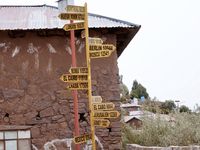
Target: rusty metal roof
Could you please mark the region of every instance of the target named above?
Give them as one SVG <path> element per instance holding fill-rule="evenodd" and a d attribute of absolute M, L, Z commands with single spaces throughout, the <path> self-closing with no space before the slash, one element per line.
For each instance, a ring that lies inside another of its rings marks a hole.
<path fill-rule="evenodd" d="M 44 29 L 57 29 L 55 28 L 61 29 L 64 25 L 64 24 L 68 23 L 67 21 L 63 21 L 58 18 L 58 16 L 59 12 L 57 7 L 45 5 L 38 5 L 34 6 L 0 6 L 0 30 L 23 30 Z M 118 27 L 125 28 L 138 28 L 141 26 L 128 22 L 127 22 L 120 20 L 99 15 L 93 14 L 89 14 L 89 27 L 92 28 L 114 28 Z"/>

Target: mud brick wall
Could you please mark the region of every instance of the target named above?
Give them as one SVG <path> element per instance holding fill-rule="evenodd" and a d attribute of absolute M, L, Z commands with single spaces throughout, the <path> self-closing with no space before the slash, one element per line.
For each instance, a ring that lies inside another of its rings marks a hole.
<path fill-rule="evenodd" d="M 26 31 L 25 37 L 9 38 L 7 31 L 1 31 L 0 34 L 0 125 L 23 125 L 32 126 L 31 131 L 33 149 L 50 149 L 52 150 L 56 148 L 60 150 L 69 148 L 73 144 L 72 139 L 73 137 L 74 123 L 73 100 L 71 95 L 71 91 L 66 90 L 66 83 L 64 83 L 59 79 L 62 74 L 67 73 L 71 65 L 71 50 L 69 46 L 69 36 L 45 36 L 41 37 L 37 35 L 36 31 Z M 104 102 L 112 102 L 116 105 L 116 110 L 120 111 L 119 105 L 119 79 L 117 63 L 117 56 L 115 51 L 109 58 L 93 59 L 92 62 L 92 89 L 93 95 L 98 95 L 102 96 Z M 96 128 L 97 144 L 98 149 L 120 149 L 121 131 L 120 118 L 116 119 L 110 119 L 111 123 L 110 128 Z M 78 91 L 81 135 L 82 134 L 90 132 L 89 117 L 87 93 L 86 91 Z M 77 66 L 82 67 L 86 67 L 85 52 L 85 43 L 83 38 L 77 36 L 76 42 Z M 91 34 L 102 38 L 105 44 L 107 43 L 116 45 L 116 39 L 115 35 L 102 35 L 98 33 Z M 89 145 L 82 144 L 82 148 Z"/>

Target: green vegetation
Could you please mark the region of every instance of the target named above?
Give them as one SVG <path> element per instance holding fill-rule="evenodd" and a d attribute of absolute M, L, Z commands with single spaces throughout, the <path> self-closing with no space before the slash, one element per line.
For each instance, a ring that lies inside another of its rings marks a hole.
<path fill-rule="evenodd" d="M 200 127 L 199 129 L 200 121 L 200 114 L 196 113 L 197 114 L 181 113 L 176 113 L 178 114 L 173 114 L 174 121 L 170 122 L 162 119 L 161 116 L 156 119 L 148 118 L 144 118 L 143 121 L 143 125 L 141 129 L 142 130 L 134 130 L 130 127 L 128 125 L 124 125 L 123 128 L 123 144 L 124 146 L 129 143 L 132 143 L 147 146 L 165 146 L 176 145 L 183 146 L 187 145 L 200 144 Z"/>
<path fill-rule="evenodd" d="M 138 98 L 139 102 L 142 106 L 143 110 L 153 112 L 156 117 L 146 117 L 148 116 L 142 118 L 142 126 L 139 130 L 135 130 L 127 124 L 123 124 L 122 131 L 122 142 L 124 149 L 126 144 L 137 144 L 145 146 L 172 146 L 170 145 L 179 146 L 196 145 L 200 145 L 200 106 L 196 105 L 193 113 L 187 106 L 183 105 L 177 108 L 174 100 L 165 100 L 163 103 L 156 98 L 151 99 L 148 94 L 146 88 L 141 84 L 134 80 L 131 92 L 129 95 L 128 88 L 123 84 L 123 95 L 121 92 L 122 98 L 122 102 L 127 104 L 129 98 Z M 140 101 L 140 97 L 145 97 L 145 101 Z M 125 113 L 123 111 L 122 118 Z M 167 117 L 168 119 L 164 118 Z"/>
<path fill-rule="evenodd" d="M 187 107 L 188 106 L 183 105 L 179 108 L 179 112 L 183 113 L 184 112 L 188 112 L 188 113 L 192 111 Z"/>
<path fill-rule="evenodd" d="M 121 101 L 123 103 L 127 103 L 127 101 L 129 98 L 129 91 L 126 85 L 122 83 L 120 85 Z"/>
<path fill-rule="evenodd" d="M 148 94 L 146 89 L 143 85 L 139 83 L 135 80 L 134 80 L 131 92 L 130 93 L 130 97 L 131 99 L 136 98 L 141 99 L 139 98 L 144 97 L 145 99 L 149 98 L 149 94 Z"/>

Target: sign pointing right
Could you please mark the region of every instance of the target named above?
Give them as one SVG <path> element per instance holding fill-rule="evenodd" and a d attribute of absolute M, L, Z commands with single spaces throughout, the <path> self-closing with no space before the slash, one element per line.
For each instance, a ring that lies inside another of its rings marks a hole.
<path fill-rule="evenodd" d="M 121 114 L 117 111 L 94 111 L 94 113 L 93 117 L 98 118 L 118 118 L 120 115 Z"/>
<path fill-rule="evenodd" d="M 101 103 L 93 104 L 93 108 L 95 111 L 98 110 L 113 110 L 115 107 L 114 103 L 110 103 L 112 102 L 108 103 Z"/>

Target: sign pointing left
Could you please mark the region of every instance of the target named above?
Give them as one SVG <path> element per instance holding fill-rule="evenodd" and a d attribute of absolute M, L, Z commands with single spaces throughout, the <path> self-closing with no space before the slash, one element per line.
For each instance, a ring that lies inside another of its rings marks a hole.
<path fill-rule="evenodd" d="M 109 57 L 111 55 L 112 51 L 106 50 L 101 50 L 99 51 L 90 51 L 90 57 L 92 58 L 96 58 Z"/>
<path fill-rule="evenodd" d="M 88 82 L 79 82 L 75 83 L 70 83 L 67 85 L 67 89 L 74 90 L 87 90 L 88 88 Z"/>
<path fill-rule="evenodd" d="M 85 18 L 84 14 L 80 13 L 61 13 L 61 15 L 60 13 L 58 17 L 63 20 L 84 20 Z"/>
<path fill-rule="evenodd" d="M 63 74 L 60 78 L 62 81 L 67 82 L 87 82 L 88 80 L 88 75 L 86 74 Z"/>
<path fill-rule="evenodd" d="M 63 28 L 65 31 L 75 30 L 84 29 L 84 22 L 78 22 L 80 23 L 76 23 L 66 24 L 64 25 Z"/>

